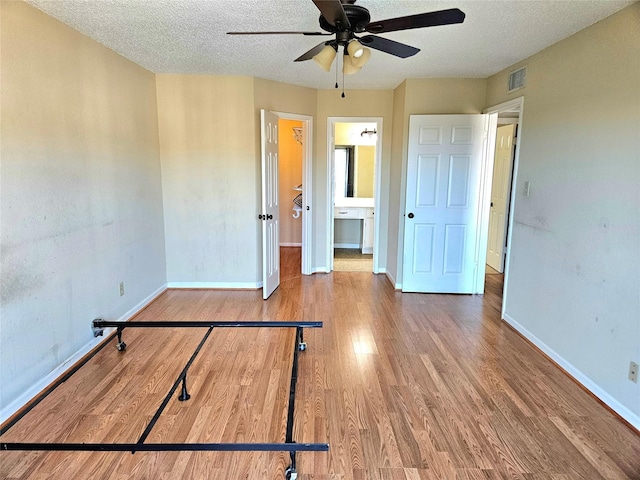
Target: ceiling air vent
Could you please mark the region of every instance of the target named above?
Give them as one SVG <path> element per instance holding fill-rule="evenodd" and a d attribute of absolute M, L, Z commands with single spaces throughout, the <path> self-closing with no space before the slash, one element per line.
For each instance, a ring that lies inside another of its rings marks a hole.
<path fill-rule="evenodd" d="M 508 93 L 519 89 L 524 88 L 526 79 L 526 66 L 514 71 L 509 74 L 508 89 Z"/>

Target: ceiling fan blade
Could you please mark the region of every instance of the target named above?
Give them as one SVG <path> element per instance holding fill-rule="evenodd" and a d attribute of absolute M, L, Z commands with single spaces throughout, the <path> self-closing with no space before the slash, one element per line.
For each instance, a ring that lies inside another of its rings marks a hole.
<path fill-rule="evenodd" d="M 331 33 L 317 32 L 292 31 L 291 31 L 256 31 L 252 32 L 227 32 L 228 35 L 270 35 L 293 34 L 299 34 L 307 36 L 317 36 L 332 35 Z"/>
<path fill-rule="evenodd" d="M 320 11 L 322 15 L 328 23 L 339 28 L 348 29 L 351 27 L 350 23 L 340 0 L 312 0 L 313 2 Z"/>
<path fill-rule="evenodd" d="M 358 39 L 362 44 L 374 49 L 396 56 L 402 58 L 406 58 L 414 55 L 418 53 L 420 49 L 395 41 L 373 35 L 368 35 Z"/>
<path fill-rule="evenodd" d="M 384 33 L 394 31 L 411 29 L 451 24 L 462 23 L 465 18 L 465 14 L 460 10 L 456 8 L 452 9 L 431 12 L 383 20 L 382 21 L 372 22 L 367 25 L 366 30 L 371 33 Z"/>
<path fill-rule="evenodd" d="M 322 42 L 311 49 L 293 61 L 297 62 L 304 61 L 311 59 L 316 55 L 322 51 L 326 45 L 330 44 L 332 42 Z"/>

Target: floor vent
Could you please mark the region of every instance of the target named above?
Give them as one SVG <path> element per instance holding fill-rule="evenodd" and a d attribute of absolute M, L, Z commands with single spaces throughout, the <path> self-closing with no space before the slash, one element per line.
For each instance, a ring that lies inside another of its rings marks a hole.
<path fill-rule="evenodd" d="M 524 88 L 526 80 L 526 67 L 523 67 L 514 71 L 509 74 L 508 89 L 508 93 L 519 89 Z"/>

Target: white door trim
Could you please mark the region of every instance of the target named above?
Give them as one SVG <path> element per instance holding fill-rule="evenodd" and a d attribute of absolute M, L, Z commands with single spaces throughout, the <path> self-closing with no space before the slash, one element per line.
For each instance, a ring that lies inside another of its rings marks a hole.
<path fill-rule="evenodd" d="M 523 119 L 524 97 L 522 96 L 512 100 L 496 105 L 489 107 L 482 112 L 489 113 L 518 112 L 518 138 L 515 148 L 512 183 L 509 210 L 509 219 L 507 239 L 503 292 L 501 318 L 505 319 L 505 309 L 508 292 L 510 264 L 510 258 L 512 237 L 515 205 L 517 195 L 516 194 L 517 189 L 512 187 L 517 184 L 520 150 L 523 128 Z"/>
<path fill-rule="evenodd" d="M 278 118 L 286 120 L 294 120 L 301 121 L 303 125 L 302 166 L 303 195 L 302 226 L 301 270 L 303 275 L 310 275 L 313 273 L 312 268 L 312 243 L 313 239 L 312 204 L 312 188 L 313 184 L 312 180 L 313 136 L 313 116 L 273 111 Z"/>
<path fill-rule="evenodd" d="M 476 270 L 476 293 L 480 294 L 484 294 L 486 261 L 487 252 L 490 211 L 491 192 L 495 151 L 497 124 L 498 113 L 489 113 L 485 124 L 484 141 L 485 143 L 482 164 L 480 188 L 480 201 L 478 215 L 478 225 L 476 245 L 476 263 L 478 267 Z"/>
<path fill-rule="evenodd" d="M 376 141 L 374 198 L 374 235 L 373 258 L 373 273 L 380 273 L 379 264 L 379 246 L 380 196 L 382 153 L 383 123 L 383 117 L 327 117 L 327 218 L 326 233 L 327 231 L 326 244 L 327 248 L 326 255 L 327 274 L 333 270 L 334 232 L 334 207 L 333 203 L 334 193 L 333 175 L 334 165 L 334 128 L 336 123 L 376 123 L 377 138 Z"/>

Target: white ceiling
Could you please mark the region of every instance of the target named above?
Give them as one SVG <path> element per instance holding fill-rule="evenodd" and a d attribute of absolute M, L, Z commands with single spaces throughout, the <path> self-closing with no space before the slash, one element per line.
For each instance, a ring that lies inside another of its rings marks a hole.
<path fill-rule="evenodd" d="M 329 73 L 324 72 L 311 61 L 293 63 L 294 59 L 329 37 L 292 35 L 242 36 L 225 35 L 227 31 L 277 30 L 320 31 L 318 24 L 319 11 L 310 0 L 26 0 L 32 5 L 91 37 L 127 58 L 155 73 L 247 75 L 320 89 L 332 88 L 335 82 L 335 68 Z M 456 7 L 467 13 L 465 23 L 381 34 L 381 36 L 420 48 L 422 52 L 403 60 L 373 49 L 370 62 L 358 73 L 345 79 L 348 89 L 393 89 L 406 78 L 431 77 L 487 77 L 602 19 L 631 4 L 633 0 L 359 0 L 356 4 L 369 9 L 372 21 Z"/>

